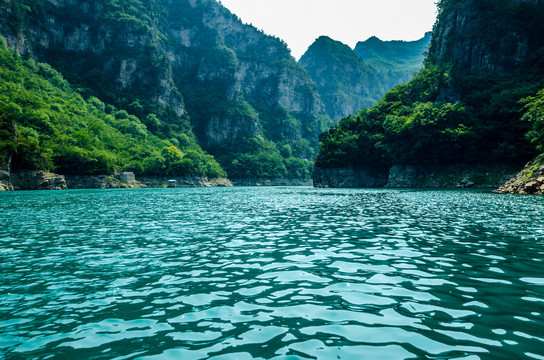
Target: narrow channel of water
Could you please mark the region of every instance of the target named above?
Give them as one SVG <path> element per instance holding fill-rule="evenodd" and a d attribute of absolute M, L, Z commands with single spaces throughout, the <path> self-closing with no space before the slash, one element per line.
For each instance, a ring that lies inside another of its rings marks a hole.
<path fill-rule="evenodd" d="M 199 188 L 16 192 L 0 194 L 0 358 L 14 359 L 324 359 L 544 359 L 544 197 L 499 195 L 473 191 L 337 190 L 286 187 L 282 188 Z"/>

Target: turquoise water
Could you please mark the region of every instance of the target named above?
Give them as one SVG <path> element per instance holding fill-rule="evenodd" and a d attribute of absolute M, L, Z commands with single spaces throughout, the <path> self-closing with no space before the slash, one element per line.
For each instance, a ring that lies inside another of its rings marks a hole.
<path fill-rule="evenodd" d="M 16 192 L 0 194 L 0 358 L 17 359 L 373 359 L 544 359 L 544 197 L 497 195 L 483 192 L 463 191 L 338 190 L 287 188 L 199 188 Z"/>

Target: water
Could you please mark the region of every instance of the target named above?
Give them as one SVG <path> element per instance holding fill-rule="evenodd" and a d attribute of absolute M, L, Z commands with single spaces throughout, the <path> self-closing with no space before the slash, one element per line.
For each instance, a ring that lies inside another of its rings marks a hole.
<path fill-rule="evenodd" d="M 182 188 L 174 189 L 95 190 L 50 192 L 17 192 L 0 194 L 0 358 L 16 359 L 361 359 L 544 359 L 544 197 L 509 196 L 470 191 L 332 190 L 306 188 Z"/>

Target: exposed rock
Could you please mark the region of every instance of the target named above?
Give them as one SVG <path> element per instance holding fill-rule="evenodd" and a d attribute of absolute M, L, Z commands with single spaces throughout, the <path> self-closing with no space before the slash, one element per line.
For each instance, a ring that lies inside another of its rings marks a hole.
<path fill-rule="evenodd" d="M 13 185 L 12 187 L 10 175 L 7 171 L 0 170 L 0 191 L 8 191 L 13 190 Z"/>
<path fill-rule="evenodd" d="M 231 146 L 238 144 L 245 139 L 262 134 L 259 124 L 253 119 L 246 117 L 222 116 L 214 115 L 210 120 L 207 126 L 206 133 L 207 148 L 213 148 L 226 145 Z"/>
<path fill-rule="evenodd" d="M 353 188 L 376 187 L 382 187 L 386 185 L 388 177 L 387 171 L 369 168 L 314 168 L 313 181 L 314 187 L 323 188 Z"/>
<path fill-rule="evenodd" d="M 520 171 L 517 175 L 513 177 L 496 191 L 498 193 L 527 194 L 544 194 L 544 155 L 541 156 L 527 164 L 522 171 Z"/>
<path fill-rule="evenodd" d="M 433 31 L 429 55 L 429 59 L 436 64 L 452 63 L 464 69 L 469 69 L 473 71 L 480 71 L 484 70 L 499 73 L 507 72 L 515 68 L 531 50 L 542 44 L 542 39 L 539 33 L 524 30 L 517 19 L 513 21 L 501 21 L 500 25 L 494 26 L 490 37 L 489 18 L 495 18 L 498 22 L 509 17 L 503 14 L 520 14 L 541 12 L 544 1 L 540 0 L 506 0 L 501 2 L 501 7 L 496 7 L 496 1 L 466 0 L 460 1 L 441 2 L 445 8 L 439 14 L 439 19 Z M 482 34 L 482 32 L 489 32 L 480 36 L 466 36 L 466 34 Z"/>
<path fill-rule="evenodd" d="M 128 188 L 143 187 L 140 182 L 136 181 L 134 173 L 130 172 L 121 172 L 114 175 L 99 175 L 93 176 L 89 175 L 79 176 L 66 176 L 66 181 L 68 189 L 94 189 L 117 188 Z"/>
<path fill-rule="evenodd" d="M 389 171 L 389 175 L 388 180 L 386 186 L 394 188 L 410 188 L 417 187 L 419 182 L 419 176 L 421 172 L 417 167 L 409 165 L 393 165 Z"/>
<path fill-rule="evenodd" d="M 338 169 L 324 169 L 318 168 L 314 169 L 314 187 L 376 187 L 399 188 L 496 188 L 506 182 L 516 170 L 505 167 L 463 166 L 446 166 L 431 168 L 414 165 L 402 165 L 398 164 L 393 166 L 387 171 L 371 170 L 367 169 L 363 170 L 350 168 Z"/>
<path fill-rule="evenodd" d="M 407 165 L 395 165 L 390 168 L 388 182 L 386 187 L 401 188 L 495 188 L 505 183 L 515 170 L 508 167 L 500 166 L 495 166 L 489 167 L 485 166 L 467 165 L 443 166 L 430 167 Z"/>
<path fill-rule="evenodd" d="M 268 179 L 251 178 L 247 179 L 235 179 L 231 180 L 234 186 L 311 186 L 313 183 L 312 179 L 290 179 L 286 178 Z"/>
<path fill-rule="evenodd" d="M 66 181 L 64 176 L 42 171 L 23 171 L 25 172 L 13 173 L 11 175 L 11 183 L 13 187 L 13 190 L 62 190 L 67 189 Z"/>
<path fill-rule="evenodd" d="M 73 189 L 91 189 L 124 188 L 161 187 L 166 187 L 169 179 L 176 179 L 178 187 L 210 187 L 233 186 L 231 182 L 227 178 L 210 179 L 203 177 L 143 177 L 136 179 L 134 173 L 130 172 L 121 172 L 114 175 L 80 176 L 66 176 L 39 171 L 28 171 L 9 175 L 7 171 L 0 171 L 0 191 L 19 190 L 50 190 Z M 275 185 L 289 185 L 291 184 L 278 184 Z"/>
<path fill-rule="evenodd" d="M 120 172 L 116 174 L 116 176 L 122 184 L 123 183 L 129 184 L 133 184 L 136 182 L 135 175 L 133 172 Z"/>

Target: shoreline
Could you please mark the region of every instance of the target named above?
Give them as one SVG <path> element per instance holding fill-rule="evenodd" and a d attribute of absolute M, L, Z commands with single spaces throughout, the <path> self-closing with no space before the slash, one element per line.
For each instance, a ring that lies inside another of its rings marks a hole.
<path fill-rule="evenodd" d="M 0 191 L 33 190 L 57 190 L 80 189 L 104 189 L 127 188 L 167 188 L 169 180 L 176 180 L 176 187 L 222 187 L 261 186 L 313 186 L 312 179 L 293 179 L 281 178 L 275 179 L 259 178 L 237 179 L 220 178 L 210 179 L 206 177 L 194 176 L 143 176 L 137 177 L 131 172 L 119 172 L 113 175 L 61 175 L 44 171 L 25 171 L 11 174 L 5 171 L 0 171 Z"/>
<path fill-rule="evenodd" d="M 209 179 L 205 177 L 193 176 L 141 176 L 137 178 L 133 172 L 118 172 L 112 175 L 61 175 L 44 171 L 25 171 L 14 173 L 0 170 L 0 191 L 29 190 L 103 189 L 126 188 L 155 188 L 168 187 L 169 180 L 175 180 L 177 187 L 214 187 L 309 186 L 316 188 L 349 188 L 418 189 L 460 189 L 464 188 L 489 189 L 498 194 L 544 194 L 544 154 L 529 163 L 521 170 L 503 166 L 467 166 L 463 165 L 434 168 L 427 168 L 418 166 L 394 165 L 387 171 L 381 170 L 349 167 L 343 168 L 315 168 L 313 179 L 263 178 L 232 179 L 224 178 Z"/>

